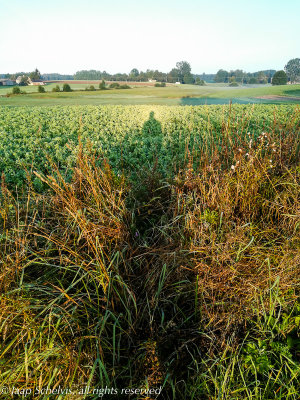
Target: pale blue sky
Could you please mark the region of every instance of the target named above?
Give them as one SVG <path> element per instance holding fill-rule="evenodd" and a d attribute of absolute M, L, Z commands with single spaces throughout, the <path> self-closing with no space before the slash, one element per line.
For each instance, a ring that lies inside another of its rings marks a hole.
<path fill-rule="evenodd" d="M 31 71 L 37 66 L 42 73 L 53 72 L 68 73 L 72 74 L 81 69 L 96 69 L 112 73 L 121 72 L 129 72 L 133 67 L 142 70 L 149 68 L 167 72 L 174 67 L 177 61 L 185 60 L 191 63 L 193 73 L 214 73 L 221 68 L 229 70 L 239 68 L 251 72 L 266 69 L 282 69 L 289 59 L 300 57 L 300 0 L 224 0 L 151 0 L 105 0 L 0 0 L 0 73 L 23 71 Z"/>

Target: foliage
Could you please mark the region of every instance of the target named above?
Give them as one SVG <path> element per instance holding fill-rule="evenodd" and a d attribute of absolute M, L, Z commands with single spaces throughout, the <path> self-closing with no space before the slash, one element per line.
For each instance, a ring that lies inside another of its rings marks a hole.
<path fill-rule="evenodd" d="M 60 92 L 60 87 L 61 86 L 57 85 L 56 86 L 52 88 L 52 92 Z"/>
<path fill-rule="evenodd" d="M 285 71 L 288 77 L 292 83 L 300 80 L 300 58 L 296 58 L 288 61 L 287 65 L 285 67 Z"/>
<path fill-rule="evenodd" d="M 110 88 L 115 89 L 120 87 L 120 84 L 116 82 L 112 83 L 109 85 Z"/>
<path fill-rule="evenodd" d="M 1 307 L 0 312 L 1 360 L 0 383 L 7 387 L 105 387 L 162 388 L 161 398 L 168 400 L 201 399 L 239 399 L 298 400 L 300 386 L 299 343 L 299 192 L 300 177 L 299 162 L 299 108 L 290 106 L 170 107 L 102 107 L 0 108 L 0 168 L 3 175 L 0 196 L 0 273 Z M 17 175 L 24 180 L 16 192 Z"/>
<path fill-rule="evenodd" d="M 272 85 L 285 85 L 287 82 L 287 77 L 286 73 L 282 70 L 281 71 L 277 71 L 274 75 L 272 79 Z"/>
<path fill-rule="evenodd" d="M 71 92 L 72 90 L 69 84 L 65 83 L 63 85 L 63 92 Z"/>
<path fill-rule="evenodd" d="M 121 85 L 117 88 L 122 89 L 130 89 L 130 86 L 126 84 L 122 84 L 124 85 Z"/>
<path fill-rule="evenodd" d="M 158 83 L 160 82 L 156 82 L 154 86 L 157 87 L 166 87 L 166 83 L 164 82 Z"/>
<path fill-rule="evenodd" d="M 36 67 L 35 71 L 34 71 L 29 74 L 29 78 L 33 81 L 37 81 L 41 79 L 41 75 L 39 70 Z"/>
<path fill-rule="evenodd" d="M 233 81 L 229 83 L 229 86 L 232 87 L 237 87 L 240 85 L 235 81 Z"/>
<path fill-rule="evenodd" d="M 192 84 L 194 83 L 194 79 L 192 74 L 190 73 L 188 73 L 184 75 L 183 78 L 183 83 L 186 84 Z"/>
<path fill-rule="evenodd" d="M 258 83 L 258 79 L 254 77 L 251 77 L 249 81 L 249 84 L 257 84 Z"/>
<path fill-rule="evenodd" d="M 198 77 L 195 79 L 195 85 L 204 86 L 206 85 L 204 80 L 203 80 Z"/>
<path fill-rule="evenodd" d="M 105 90 L 106 89 L 106 85 L 104 80 L 102 80 L 99 85 L 99 89 L 101 90 Z"/>
<path fill-rule="evenodd" d="M 214 79 L 215 82 L 228 82 L 228 75 L 229 73 L 225 70 L 221 69 L 219 70 L 218 70 L 216 75 Z"/>
<path fill-rule="evenodd" d="M 92 85 L 88 86 L 84 89 L 87 91 L 94 91 L 97 89 L 93 86 L 95 85 Z"/>
<path fill-rule="evenodd" d="M 155 119 L 161 121 L 161 130 L 157 136 L 149 138 L 143 131 L 143 125 L 148 119 L 153 106 L 56 106 L 58 107 L 6 108 L 0 108 L 0 171 L 5 173 L 7 182 L 11 187 L 20 186 L 26 175 L 23 166 L 30 169 L 33 162 L 34 169 L 46 172 L 47 159 L 45 153 L 49 152 L 52 158 L 66 171 L 74 165 L 74 155 L 80 134 L 83 143 L 90 141 L 101 157 L 106 157 L 115 171 L 126 170 L 130 176 L 133 172 L 132 167 L 139 169 L 145 165 L 149 167 L 158 145 L 161 149 L 157 168 L 164 174 L 173 170 L 173 162 L 179 169 L 183 164 L 185 158 L 184 154 L 187 144 L 190 150 L 201 148 L 208 132 L 215 130 L 214 140 L 217 144 L 221 139 L 224 122 L 229 118 L 229 108 L 224 106 L 196 107 L 178 107 L 156 106 Z M 254 106 L 234 105 L 232 109 L 231 125 L 238 128 L 238 122 L 247 112 L 247 131 L 255 132 L 265 129 L 272 129 L 274 122 L 274 111 L 276 110 L 276 119 L 279 131 L 283 127 L 289 126 L 289 120 L 293 121 L 295 130 L 299 128 L 299 117 L 294 106 L 278 106 L 258 105 Z M 196 150 L 195 157 L 195 163 L 199 159 Z M 74 150 L 69 150 L 68 145 L 74 146 Z M 242 130 L 237 133 L 243 135 Z"/>
<path fill-rule="evenodd" d="M 22 86 L 27 86 L 28 84 L 28 77 L 27 75 L 23 75 L 21 78 L 21 81 L 19 85 Z"/>
<path fill-rule="evenodd" d="M 21 90 L 18 86 L 14 86 L 16 87 L 13 87 L 12 92 L 12 94 L 21 94 Z"/>
<path fill-rule="evenodd" d="M 45 93 L 45 89 L 44 86 L 40 85 L 38 87 L 38 92 L 41 93 Z"/>

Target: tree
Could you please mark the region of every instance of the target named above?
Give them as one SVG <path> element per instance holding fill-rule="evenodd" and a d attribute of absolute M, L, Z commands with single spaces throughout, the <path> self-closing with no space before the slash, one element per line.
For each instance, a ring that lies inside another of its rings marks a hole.
<path fill-rule="evenodd" d="M 31 72 L 29 76 L 32 81 L 37 81 L 41 79 L 41 75 L 38 69 L 36 67 L 35 71 Z"/>
<path fill-rule="evenodd" d="M 21 82 L 18 84 L 21 86 L 27 86 L 28 84 L 28 77 L 27 75 L 23 75 L 21 78 Z"/>
<path fill-rule="evenodd" d="M 251 77 L 249 80 L 249 84 L 257 84 L 258 83 L 258 79 L 254 77 Z"/>
<path fill-rule="evenodd" d="M 38 88 L 38 92 L 41 93 L 45 93 L 45 88 L 43 86 L 39 85 Z"/>
<path fill-rule="evenodd" d="M 287 76 L 285 72 L 286 71 L 280 70 L 275 73 L 272 80 L 272 85 L 285 85 L 287 82 Z"/>
<path fill-rule="evenodd" d="M 71 92 L 72 90 L 69 84 L 65 83 L 63 86 L 63 91 L 66 92 Z"/>
<path fill-rule="evenodd" d="M 60 88 L 59 85 L 56 85 L 56 86 L 52 88 L 52 92 L 60 92 Z"/>
<path fill-rule="evenodd" d="M 228 82 L 228 78 L 229 74 L 228 71 L 221 69 L 219 69 L 214 79 L 215 82 L 220 83 L 224 82 Z"/>
<path fill-rule="evenodd" d="M 263 72 L 265 71 L 259 71 L 257 75 L 257 78 L 260 84 L 266 84 L 267 82 L 267 77 L 265 73 Z"/>
<path fill-rule="evenodd" d="M 192 84 L 194 83 L 194 79 L 191 73 L 188 73 L 184 75 L 183 79 L 183 83 L 188 84 Z"/>
<path fill-rule="evenodd" d="M 173 83 L 174 83 L 180 80 L 179 75 L 180 73 L 178 69 L 177 68 L 173 68 L 168 74 L 167 79 L 168 82 Z"/>
<path fill-rule="evenodd" d="M 288 77 L 292 83 L 300 80 L 300 58 L 296 58 L 288 61 L 288 62 L 284 69 Z"/>
<path fill-rule="evenodd" d="M 192 75 L 191 72 L 191 68 L 190 64 L 186 61 L 181 61 L 176 63 L 176 68 L 179 72 L 179 81 L 182 83 L 193 83 L 194 80 Z"/>
<path fill-rule="evenodd" d="M 137 76 L 138 78 L 139 72 L 136 68 L 134 68 L 130 71 L 129 78 L 131 80 L 136 80 Z"/>

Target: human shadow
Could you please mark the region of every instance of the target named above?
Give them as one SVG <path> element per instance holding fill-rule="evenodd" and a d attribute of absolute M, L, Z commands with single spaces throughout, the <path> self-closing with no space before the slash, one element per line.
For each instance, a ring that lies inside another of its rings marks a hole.
<path fill-rule="evenodd" d="M 149 118 L 144 124 L 142 130 L 143 134 L 147 136 L 148 135 L 160 135 L 162 134 L 162 130 L 161 123 L 154 118 L 154 113 L 155 112 L 151 111 L 149 117 Z"/>
<path fill-rule="evenodd" d="M 153 110 L 152 112 L 151 110 L 148 121 L 144 122 L 141 132 L 141 135 L 139 141 L 139 155 L 140 159 L 144 161 L 144 165 L 150 168 L 153 166 L 153 163 L 159 163 L 162 157 L 163 145 L 163 133 L 161 123 L 155 119 Z"/>

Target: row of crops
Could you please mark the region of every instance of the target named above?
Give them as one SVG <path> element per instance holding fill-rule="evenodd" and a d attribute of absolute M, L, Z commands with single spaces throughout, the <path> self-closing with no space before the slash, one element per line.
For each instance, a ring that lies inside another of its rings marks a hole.
<path fill-rule="evenodd" d="M 234 105 L 230 106 L 169 107 L 165 106 L 84 106 L 32 107 L 12 108 L 4 107 L 0 108 L 0 172 L 5 174 L 6 183 L 13 186 L 22 185 L 26 176 L 25 168 L 46 172 L 49 155 L 63 171 L 74 164 L 78 147 L 79 136 L 83 144 L 89 142 L 101 158 L 107 158 L 115 170 L 130 173 L 142 167 L 150 167 L 157 156 L 160 171 L 167 174 L 183 164 L 188 150 L 192 151 L 195 159 L 199 148 L 209 142 L 221 143 L 223 137 L 227 133 L 243 138 L 249 132 L 254 136 L 275 127 L 280 131 L 290 125 L 297 130 L 299 126 L 299 112 L 296 116 L 297 106 L 289 105 L 272 106 L 268 105 Z"/>

